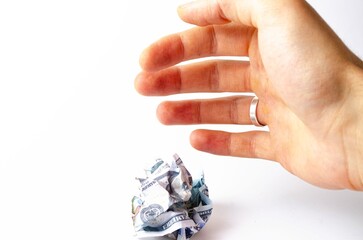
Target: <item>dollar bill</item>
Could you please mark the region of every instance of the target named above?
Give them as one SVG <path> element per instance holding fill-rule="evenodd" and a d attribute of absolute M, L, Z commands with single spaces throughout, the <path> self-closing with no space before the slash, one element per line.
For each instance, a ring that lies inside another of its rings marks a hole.
<path fill-rule="evenodd" d="M 173 239 L 186 240 L 190 238 L 204 227 L 211 215 L 213 209 L 211 201 L 209 197 L 208 187 L 205 183 L 203 174 L 194 180 L 179 156 L 175 153 L 171 164 L 157 158 L 150 168 L 145 170 L 146 178 L 137 178 L 140 184 L 140 194 L 132 198 L 132 216 L 136 237 L 143 238 L 166 236 Z"/>

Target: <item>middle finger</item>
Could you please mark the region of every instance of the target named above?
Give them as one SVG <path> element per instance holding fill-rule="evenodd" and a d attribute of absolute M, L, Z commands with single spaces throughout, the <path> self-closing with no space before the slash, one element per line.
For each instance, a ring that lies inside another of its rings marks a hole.
<path fill-rule="evenodd" d="M 155 72 L 142 72 L 135 78 L 135 87 L 137 91 L 146 96 L 163 96 L 173 94 L 203 92 L 251 92 L 250 81 L 250 63 L 245 61 L 219 60 L 211 60 L 209 61 L 174 67 Z"/>

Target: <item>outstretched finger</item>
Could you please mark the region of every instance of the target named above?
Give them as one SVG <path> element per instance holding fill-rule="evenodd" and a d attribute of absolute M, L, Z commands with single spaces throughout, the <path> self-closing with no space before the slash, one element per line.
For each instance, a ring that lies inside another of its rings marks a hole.
<path fill-rule="evenodd" d="M 163 96 L 173 94 L 203 92 L 251 92 L 250 75 L 250 63 L 246 61 L 224 60 L 214 61 L 213 59 L 209 61 L 201 62 L 185 65 L 168 68 L 160 71 L 152 72 L 142 72 L 138 74 L 135 80 L 135 88 L 140 93 L 147 96 Z"/>
<path fill-rule="evenodd" d="M 252 97 L 250 96 L 232 96 L 228 97 L 224 97 L 215 99 L 207 99 L 176 101 L 167 101 L 163 102 L 158 106 L 157 113 L 160 122 L 166 125 L 195 124 L 252 124 L 249 114 Z M 258 105 L 256 115 L 260 123 L 264 125 L 268 125 L 270 121 L 268 111 L 265 104 L 261 101 Z"/>
<path fill-rule="evenodd" d="M 229 25 L 218 26 L 196 27 L 180 33 L 169 35 L 158 40 L 143 51 L 140 57 L 140 66 L 147 71 L 155 71 L 175 65 L 181 62 L 204 57 L 223 56 L 248 56 L 249 46 L 250 41 L 254 33 L 250 28 L 245 27 L 234 24 L 227 24 Z"/>
<path fill-rule="evenodd" d="M 190 142 L 192 146 L 198 150 L 218 155 L 231 156 L 250 158 L 259 158 L 263 159 L 274 160 L 274 154 L 273 149 L 271 146 L 270 136 L 269 132 L 261 131 L 253 131 L 241 133 L 233 133 L 221 131 L 207 130 L 200 130 L 202 129 L 193 131 L 190 137 Z"/>

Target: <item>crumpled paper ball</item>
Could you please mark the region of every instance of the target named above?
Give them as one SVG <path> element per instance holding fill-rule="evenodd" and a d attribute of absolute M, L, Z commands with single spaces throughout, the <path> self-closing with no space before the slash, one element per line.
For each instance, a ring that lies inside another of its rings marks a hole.
<path fill-rule="evenodd" d="M 157 159 L 149 168 L 145 170 L 146 174 L 145 178 L 136 178 L 139 184 L 139 193 L 132 198 L 132 217 L 136 238 L 146 238 L 166 236 L 172 239 L 183 240 L 188 240 L 205 226 L 212 213 L 212 202 L 209 197 L 208 187 L 205 183 L 203 174 L 194 180 L 179 156 L 175 154 L 170 164 L 161 159 Z"/>

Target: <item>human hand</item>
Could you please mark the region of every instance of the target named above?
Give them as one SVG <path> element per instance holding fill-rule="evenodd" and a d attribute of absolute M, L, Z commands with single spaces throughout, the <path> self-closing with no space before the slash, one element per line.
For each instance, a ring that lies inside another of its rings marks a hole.
<path fill-rule="evenodd" d="M 192 132 L 190 142 L 196 149 L 214 154 L 253 158 L 271 159 L 278 162 L 290 172 L 310 183 L 325 188 L 363 190 L 363 94 L 363 62 L 354 55 L 311 7 L 304 0 L 268 0 L 262 1 L 240 0 L 200 0 L 180 7 L 178 11 L 182 20 L 198 26 L 189 30 L 164 37 L 151 45 L 141 54 L 140 63 L 143 70 L 135 79 L 135 87 L 142 95 L 153 96 L 200 92 L 232 92 L 255 93 L 259 98 L 257 113 L 259 122 L 267 125 L 269 131 L 255 131 L 236 133 L 208 130 L 196 130 Z M 249 107 L 252 97 L 244 95 L 203 100 L 166 101 L 159 105 L 157 112 L 160 121 L 165 124 L 252 124 L 249 115 Z M 182 65 L 178 64 L 182 62 L 210 56 L 248 56 L 250 61 L 242 61 L 217 59 Z"/>

